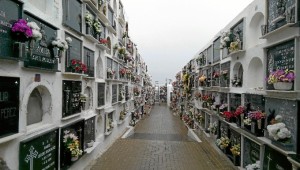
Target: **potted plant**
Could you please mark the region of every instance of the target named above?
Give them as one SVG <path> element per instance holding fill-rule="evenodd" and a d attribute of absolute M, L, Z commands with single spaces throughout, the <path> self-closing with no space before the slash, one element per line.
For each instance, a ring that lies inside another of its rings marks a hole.
<path fill-rule="evenodd" d="M 75 135 L 77 134 L 71 133 L 69 133 L 71 132 L 67 130 L 65 131 L 64 132 L 63 140 L 64 146 L 71 154 L 71 161 L 76 161 L 81 154 L 82 156 L 82 150 L 80 148 L 80 142 L 78 138 L 79 137 Z"/>
<path fill-rule="evenodd" d="M 274 89 L 279 90 L 291 90 L 292 88 L 295 77 L 294 71 L 293 70 L 285 69 L 287 70 L 278 69 L 270 73 L 267 79 L 268 84 L 273 84 L 274 88 Z"/>

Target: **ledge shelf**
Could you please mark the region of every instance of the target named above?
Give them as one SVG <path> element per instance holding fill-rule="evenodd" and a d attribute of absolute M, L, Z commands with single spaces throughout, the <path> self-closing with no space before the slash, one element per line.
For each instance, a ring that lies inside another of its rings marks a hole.
<path fill-rule="evenodd" d="M 70 72 L 62 72 L 63 75 L 68 76 L 85 76 L 85 74 L 76 73 Z"/>
<path fill-rule="evenodd" d="M 105 136 L 107 136 L 111 134 L 112 132 L 112 130 L 105 132 Z"/>
<path fill-rule="evenodd" d="M 89 34 L 85 34 L 85 38 L 89 40 L 94 43 L 98 43 L 99 42 L 96 38 Z"/>
<path fill-rule="evenodd" d="M 18 133 L 4 137 L 0 139 L 0 144 L 7 142 L 11 140 L 13 140 L 20 137 L 21 136 L 25 134 L 23 133 Z"/>
<path fill-rule="evenodd" d="M 107 23 L 106 26 L 109 31 L 115 35 L 116 35 L 116 30 L 109 24 L 111 23 Z"/>
<path fill-rule="evenodd" d="M 101 21 L 105 24 L 109 23 L 109 20 L 107 18 L 102 12 L 98 11 L 98 15 Z"/>
<path fill-rule="evenodd" d="M 121 121 L 118 121 L 117 125 L 120 125 L 124 123 L 124 120 L 119 120 Z"/>
<path fill-rule="evenodd" d="M 283 26 L 276 29 L 272 31 L 267 33 L 261 37 L 259 38 L 262 39 L 267 39 L 272 36 L 274 35 L 278 35 L 278 33 L 288 28 L 289 27 L 293 26 L 294 25 L 296 24 L 294 23 L 288 23 Z"/>
<path fill-rule="evenodd" d="M 94 11 L 92 12 L 98 13 L 98 10 L 95 4 L 92 2 L 94 0 L 83 0 L 83 3 L 84 1 L 87 5 L 88 3 L 88 6 Z"/>
<path fill-rule="evenodd" d="M 96 46 L 101 49 L 106 51 L 109 50 L 105 45 L 98 43 L 97 42 Z"/>
<path fill-rule="evenodd" d="M 82 112 L 78 113 L 68 116 L 62 118 L 61 120 L 68 120 L 73 118 L 78 117 L 82 114 L 80 113 Z"/>
<path fill-rule="evenodd" d="M 299 98 L 300 97 L 298 92 L 294 91 L 288 91 L 272 90 L 266 90 L 266 97 L 270 97 L 274 98 L 285 99 L 295 100 Z"/>
<path fill-rule="evenodd" d="M 92 152 L 100 143 L 101 142 L 94 142 L 93 146 L 89 148 L 85 149 L 85 152 L 88 154 Z"/>

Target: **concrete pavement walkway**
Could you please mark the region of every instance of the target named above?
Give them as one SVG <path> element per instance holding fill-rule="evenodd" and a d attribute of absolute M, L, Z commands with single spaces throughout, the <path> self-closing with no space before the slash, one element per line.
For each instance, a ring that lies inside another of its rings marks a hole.
<path fill-rule="evenodd" d="M 202 141 L 201 143 L 193 142 L 187 135 L 187 129 L 178 116 L 174 116 L 170 110 L 168 109 L 166 105 L 155 105 L 152 109 L 150 116 L 146 116 L 139 122 L 135 128 L 135 134 L 125 139 L 118 139 L 101 157 L 96 160 L 94 165 L 90 168 L 93 170 L 229 170 L 236 169 L 226 157 L 212 147 L 210 143 L 206 141 L 203 137 L 199 136 Z"/>

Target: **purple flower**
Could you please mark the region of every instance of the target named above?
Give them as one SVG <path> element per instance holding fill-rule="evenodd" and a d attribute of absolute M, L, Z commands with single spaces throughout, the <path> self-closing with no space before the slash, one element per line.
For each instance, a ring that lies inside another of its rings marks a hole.
<path fill-rule="evenodd" d="M 32 31 L 31 29 L 27 24 L 26 20 L 22 19 L 19 19 L 18 21 L 13 24 L 12 28 L 12 32 L 18 33 L 22 33 L 28 38 L 32 37 Z"/>

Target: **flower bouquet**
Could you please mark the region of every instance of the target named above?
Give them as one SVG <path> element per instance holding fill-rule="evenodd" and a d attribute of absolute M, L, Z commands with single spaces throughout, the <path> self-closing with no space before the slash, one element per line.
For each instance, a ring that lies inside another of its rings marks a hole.
<path fill-rule="evenodd" d="M 256 161 L 256 162 L 252 164 L 248 164 L 245 168 L 247 169 L 245 170 L 260 170 L 260 161 Z"/>
<path fill-rule="evenodd" d="M 221 148 L 222 150 L 227 148 L 229 146 L 230 142 L 229 138 L 227 136 L 225 137 L 221 137 L 221 138 L 216 140 L 216 143 L 219 148 L 220 146 L 220 150 Z"/>
<path fill-rule="evenodd" d="M 66 149 L 71 153 L 72 159 L 73 161 L 77 160 L 80 155 L 82 155 L 82 151 L 83 152 L 80 148 L 80 143 L 78 139 L 78 135 L 77 137 L 74 133 L 70 133 L 70 131 L 66 130 L 65 132 L 64 130 L 63 142 Z"/>
<path fill-rule="evenodd" d="M 108 43 L 107 39 L 103 38 L 100 38 L 99 43 L 105 45 Z"/>
<path fill-rule="evenodd" d="M 231 43 L 232 42 L 233 42 L 234 35 L 230 32 L 223 32 L 221 36 L 220 42 L 221 44 L 220 48 L 222 49 L 223 48 L 229 48 Z"/>
<path fill-rule="evenodd" d="M 124 78 L 126 73 L 126 69 L 125 68 L 121 68 L 119 71 L 120 77 Z"/>
<path fill-rule="evenodd" d="M 283 123 L 282 122 L 282 117 L 281 115 L 277 115 L 275 118 L 274 124 L 269 125 L 268 124 L 267 129 L 269 133 L 269 136 L 273 138 L 274 140 L 284 142 L 290 141 L 291 136 L 291 132 L 287 129 L 285 124 Z"/>
<path fill-rule="evenodd" d="M 217 125 L 218 127 L 216 120 L 214 123 L 210 123 L 209 127 L 208 128 L 208 129 L 210 132 L 211 133 L 215 135 L 216 135 L 217 131 Z"/>
<path fill-rule="evenodd" d="M 32 37 L 32 30 L 27 24 L 26 20 L 22 19 L 20 19 L 14 23 L 11 30 L 12 31 L 12 35 L 15 40 L 20 42 L 24 42 L 30 40 L 28 39 Z"/>
<path fill-rule="evenodd" d="M 237 121 L 237 125 L 240 126 L 241 126 L 242 123 L 244 119 L 244 115 L 246 110 L 246 107 L 242 106 L 238 106 L 235 111 L 234 113 L 234 117 L 236 117 Z"/>
<path fill-rule="evenodd" d="M 215 79 L 219 78 L 220 75 L 219 72 L 213 72 L 213 79 Z"/>
<path fill-rule="evenodd" d="M 201 95 L 202 96 L 200 92 L 198 90 L 194 95 L 196 100 L 201 99 Z"/>
<path fill-rule="evenodd" d="M 96 34 L 100 34 L 102 32 L 101 28 L 101 24 L 99 20 L 97 19 L 95 19 L 93 25 L 94 31 L 95 29 Z"/>
<path fill-rule="evenodd" d="M 258 111 L 252 111 L 248 113 L 244 120 L 244 128 L 257 136 L 263 136 L 263 129 L 265 128 L 261 127 L 264 125 L 265 118 L 266 116 L 264 112 Z"/>
<path fill-rule="evenodd" d="M 86 11 L 85 18 L 86 25 L 90 27 L 91 26 L 93 25 L 93 15 L 88 11 Z"/>
<path fill-rule="evenodd" d="M 134 87 L 133 90 L 135 96 L 139 96 L 140 92 L 141 91 L 137 88 L 139 87 Z"/>
<path fill-rule="evenodd" d="M 107 68 L 107 78 L 109 79 L 113 79 L 115 72 L 115 71 L 110 68 Z"/>
<path fill-rule="evenodd" d="M 229 111 L 224 111 L 223 113 L 223 117 L 224 117 L 226 121 L 231 122 L 235 122 L 235 118 L 233 113 Z"/>
<path fill-rule="evenodd" d="M 81 60 L 72 59 L 71 62 L 71 66 L 70 64 L 69 69 L 72 71 L 70 72 L 80 73 L 84 72 L 85 74 L 87 71 L 87 66 L 80 61 Z"/>
<path fill-rule="evenodd" d="M 61 40 L 58 38 L 56 38 L 56 39 L 51 42 L 53 43 L 51 43 L 53 47 L 57 47 L 59 50 L 63 51 L 67 49 L 68 49 L 68 42 L 70 42 L 73 40 L 69 41 L 69 38 L 67 43 L 67 39 L 65 40 Z"/>
<path fill-rule="evenodd" d="M 227 80 L 228 78 L 228 70 L 223 70 L 222 69 L 221 74 L 224 80 Z"/>
<path fill-rule="evenodd" d="M 37 41 L 42 39 L 42 34 L 41 34 L 39 26 L 34 22 L 32 21 L 33 22 L 28 22 L 27 25 L 31 28 L 32 32 L 32 37 L 31 37 L 32 39 Z"/>
<path fill-rule="evenodd" d="M 293 83 L 295 79 L 295 74 L 293 70 L 287 70 L 289 69 L 283 70 L 280 69 L 272 72 L 271 71 L 267 79 L 268 84 L 273 84 L 274 88 L 278 90 L 288 90 L 292 89 Z"/>
<path fill-rule="evenodd" d="M 230 149 L 230 150 L 234 156 L 240 156 L 241 149 L 240 144 L 237 144 L 233 145 Z"/>

